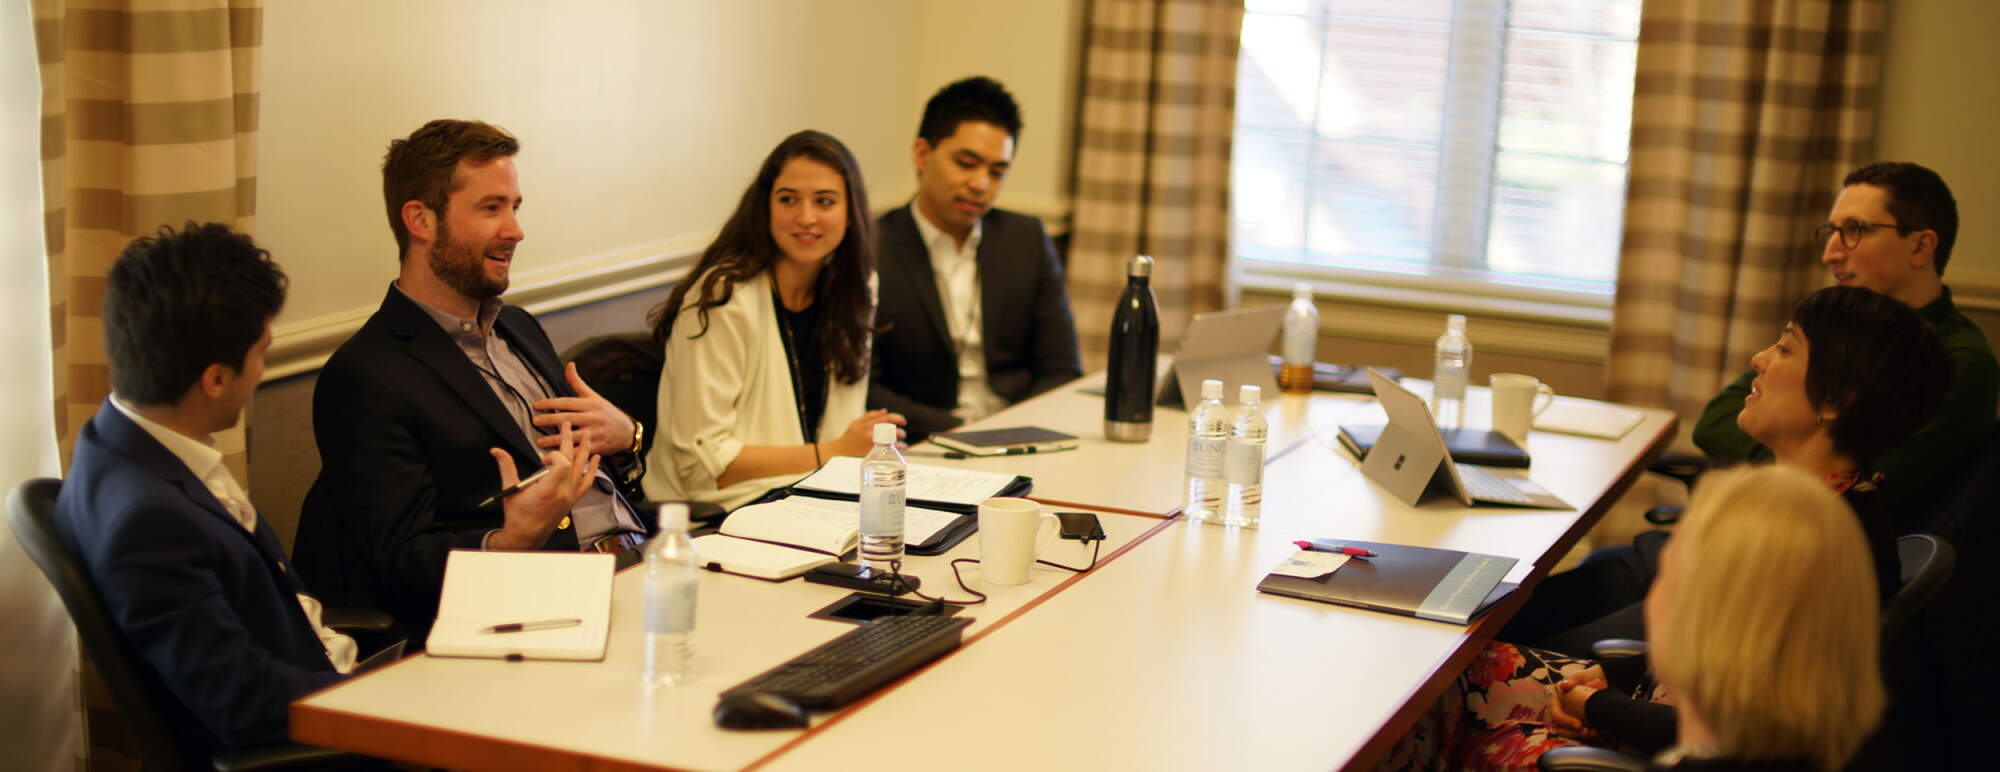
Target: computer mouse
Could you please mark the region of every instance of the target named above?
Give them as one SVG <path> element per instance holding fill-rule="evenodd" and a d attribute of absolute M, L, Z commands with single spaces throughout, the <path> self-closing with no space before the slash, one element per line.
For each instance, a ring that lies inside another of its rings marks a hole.
<path fill-rule="evenodd" d="M 787 698 L 767 692 L 735 692 L 722 695 L 714 709 L 713 716 L 718 726 L 729 729 L 749 730 L 802 728 L 808 726 L 809 720 L 806 711 Z"/>

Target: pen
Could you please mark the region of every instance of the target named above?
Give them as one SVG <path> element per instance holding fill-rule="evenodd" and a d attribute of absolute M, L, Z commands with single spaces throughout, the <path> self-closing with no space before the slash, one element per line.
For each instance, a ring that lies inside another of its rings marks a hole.
<path fill-rule="evenodd" d="M 562 618 L 536 621 L 498 624 L 481 629 L 480 632 L 485 634 L 508 633 L 537 630 L 562 628 L 582 625 L 582 620 L 578 618 Z"/>
<path fill-rule="evenodd" d="M 476 508 L 484 508 L 502 500 L 522 490 L 540 479 L 551 471 L 552 467 L 543 467 L 543 468 L 516 483 L 498 492 L 480 503 Z"/>
<path fill-rule="evenodd" d="M 907 457 L 927 457 L 953 459 L 964 459 L 971 458 L 967 453 L 953 451 L 947 452 L 912 451 L 904 451 L 903 455 Z"/>
<path fill-rule="evenodd" d="M 1346 555 L 1353 557 L 1368 558 L 1378 557 L 1378 553 L 1365 549 L 1341 545 L 1321 545 L 1307 540 L 1297 540 L 1293 542 L 1301 550 L 1335 553 Z"/>

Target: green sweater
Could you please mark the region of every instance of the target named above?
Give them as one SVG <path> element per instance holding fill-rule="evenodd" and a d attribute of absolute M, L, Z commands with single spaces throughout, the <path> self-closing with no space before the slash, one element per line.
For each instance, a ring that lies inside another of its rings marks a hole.
<path fill-rule="evenodd" d="M 2000 368 L 1983 333 L 1956 308 L 1946 287 L 1938 299 L 1918 310 L 1937 330 L 1954 370 L 1954 378 L 1936 415 L 1917 434 L 1878 461 L 1875 470 L 1885 476 L 1881 496 L 1883 509 L 1899 522 L 1906 520 L 1899 509 L 1912 492 L 1923 490 L 1935 470 L 1943 467 L 1989 435 L 1995 423 L 1996 401 L 2000 401 Z M 1735 423 L 1756 373 L 1753 368 L 1730 384 L 1708 404 L 1694 426 L 1693 440 L 1711 459 L 1722 463 L 1771 460 L 1771 451 L 1750 437 Z"/>

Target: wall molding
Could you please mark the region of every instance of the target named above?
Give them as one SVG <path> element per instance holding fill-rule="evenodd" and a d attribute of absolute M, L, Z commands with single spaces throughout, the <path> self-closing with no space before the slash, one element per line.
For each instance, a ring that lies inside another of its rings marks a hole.
<path fill-rule="evenodd" d="M 1476 350 L 1602 365 L 1608 358 L 1609 330 L 1591 320 L 1565 322 L 1481 313 L 1476 309 L 1462 309 L 1470 318 L 1468 333 Z M 1430 346 L 1443 331 L 1446 313 L 1430 307 L 1378 304 L 1321 296 L 1315 301 L 1320 313 L 1320 335 Z M 1290 295 L 1245 288 L 1242 305 L 1263 305 L 1289 302 Z"/>
<path fill-rule="evenodd" d="M 516 276 L 504 300 L 539 316 L 675 282 L 687 273 L 713 236 L 706 234 L 665 239 Z M 352 336 L 378 308 L 372 305 L 274 325 L 263 383 L 319 369 L 338 346 Z"/>

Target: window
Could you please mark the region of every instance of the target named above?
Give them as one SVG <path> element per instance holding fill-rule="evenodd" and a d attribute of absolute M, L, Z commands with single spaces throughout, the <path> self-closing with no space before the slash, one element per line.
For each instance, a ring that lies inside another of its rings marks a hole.
<path fill-rule="evenodd" d="M 1233 261 L 1240 278 L 1309 276 L 1475 294 L 1512 295 L 1605 308 L 1613 291 L 1622 220 L 1640 2 L 1632 0 L 1248 0 L 1242 31 L 1232 175 Z"/>

